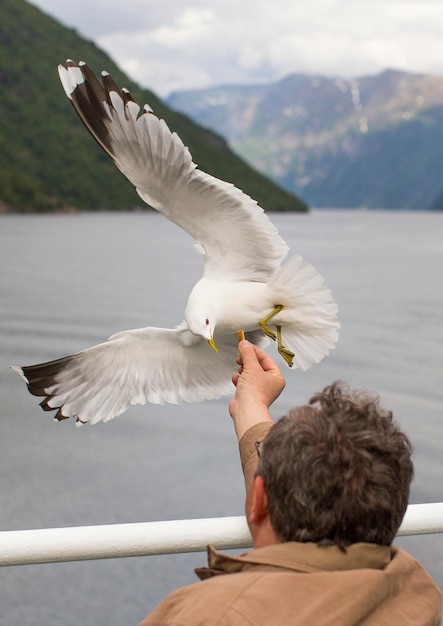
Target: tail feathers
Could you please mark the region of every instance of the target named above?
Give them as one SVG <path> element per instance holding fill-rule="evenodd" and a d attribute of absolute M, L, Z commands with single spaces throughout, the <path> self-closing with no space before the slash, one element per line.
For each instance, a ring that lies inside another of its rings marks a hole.
<path fill-rule="evenodd" d="M 287 261 L 277 272 L 272 279 L 272 284 L 276 289 L 283 291 L 294 307 L 303 304 L 318 305 L 333 302 L 330 289 L 326 287 L 324 279 L 314 266 L 305 260 L 299 255 L 292 255 Z"/>
<path fill-rule="evenodd" d="M 305 372 L 308 369 L 314 364 L 319 362 L 334 349 L 339 337 L 338 331 L 334 328 L 314 329 L 303 328 L 297 329 L 295 326 L 283 326 L 282 333 L 282 338 L 285 346 L 294 352 L 294 365 Z"/>
<path fill-rule="evenodd" d="M 294 255 L 280 268 L 273 278 L 271 284 L 279 303 L 283 304 L 283 309 L 281 315 L 282 337 L 284 346 L 295 353 L 294 364 L 302 370 L 306 370 L 314 364 L 320 362 L 335 346 L 339 338 L 338 330 L 340 326 L 337 318 L 338 308 L 332 296 L 331 290 L 325 285 L 324 279 L 314 267 L 299 255 Z M 280 323 L 276 316 L 275 323 Z"/>

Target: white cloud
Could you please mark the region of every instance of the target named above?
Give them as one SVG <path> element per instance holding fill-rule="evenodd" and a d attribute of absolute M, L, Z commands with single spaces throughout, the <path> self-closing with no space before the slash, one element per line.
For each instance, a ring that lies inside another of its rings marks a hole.
<path fill-rule="evenodd" d="M 275 80 L 293 72 L 305 72 L 343 76 L 347 77 L 378 72 L 388 67 L 443 74 L 443 56 L 440 49 L 443 36 L 443 2 L 439 0 L 311 0 L 302 3 L 291 0 L 242 0 L 241 7 L 238 0 L 196 0 L 186 5 L 180 0 L 163 1 L 153 0 L 79 0 L 75 3 L 65 3 L 58 0 L 32 0 L 37 4 L 96 41 L 137 81 L 164 96 L 172 90 L 240 82 L 248 83 Z"/>
<path fill-rule="evenodd" d="M 179 15 L 175 23 L 171 25 L 162 25 L 151 31 L 150 36 L 152 42 L 156 45 L 165 46 L 171 49 L 180 50 L 187 46 L 191 46 L 198 45 L 198 42 L 207 42 L 208 35 L 212 30 L 213 24 L 216 18 L 215 13 L 209 9 L 186 8 L 183 13 Z"/>

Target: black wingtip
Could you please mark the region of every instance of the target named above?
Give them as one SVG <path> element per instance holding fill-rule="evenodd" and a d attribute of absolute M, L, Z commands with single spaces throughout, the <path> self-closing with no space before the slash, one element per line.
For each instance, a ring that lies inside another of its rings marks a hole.
<path fill-rule="evenodd" d="M 44 412 L 56 411 L 54 418 L 58 421 L 61 421 L 70 418 L 63 413 L 63 407 L 51 406 L 50 402 L 54 398 L 54 394 L 47 391 L 57 386 L 57 377 L 69 363 L 73 357 L 69 356 L 60 359 L 35 365 L 19 367 L 14 365 L 12 368 L 26 382 L 28 390 L 33 396 L 43 397 L 40 406 Z"/>
<path fill-rule="evenodd" d="M 101 82 L 84 61 L 77 63 L 71 60 L 66 61 L 68 69 L 59 73 L 61 82 L 78 116 L 97 142 L 114 161 L 116 157 L 112 140 L 112 134 L 109 129 L 111 121 L 112 113 L 116 105 L 115 95 L 119 99 L 124 107 L 130 103 L 136 104 L 139 112 L 140 108 L 127 88 L 120 89 L 109 73 L 105 71 L 101 72 Z M 68 75 L 70 67 L 73 74 L 73 80 Z M 134 109 L 131 114 L 134 115 Z"/>

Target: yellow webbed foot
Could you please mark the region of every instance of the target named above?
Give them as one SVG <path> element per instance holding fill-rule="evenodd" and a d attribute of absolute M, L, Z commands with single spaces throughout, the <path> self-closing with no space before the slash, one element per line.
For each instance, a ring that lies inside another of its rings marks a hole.
<path fill-rule="evenodd" d="M 274 341 L 275 341 L 277 337 L 275 333 L 269 329 L 269 328 L 266 324 L 262 324 L 260 321 L 260 327 L 263 333 L 269 337 Z"/>
<path fill-rule="evenodd" d="M 270 329 L 267 324 L 269 321 L 271 319 L 281 311 L 283 307 L 282 305 L 275 305 L 274 309 L 264 318 L 259 322 L 260 327 L 263 333 L 275 341 L 277 339 L 277 335 L 272 331 Z"/>
<path fill-rule="evenodd" d="M 281 326 L 276 326 L 277 330 L 277 342 L 278 340 L 277 348 L 279 353 L 289 366 L 289 367 L 293 367 L 293 359 L 295 354 L 284 346 L 282 342 L 281 330 Z"/>

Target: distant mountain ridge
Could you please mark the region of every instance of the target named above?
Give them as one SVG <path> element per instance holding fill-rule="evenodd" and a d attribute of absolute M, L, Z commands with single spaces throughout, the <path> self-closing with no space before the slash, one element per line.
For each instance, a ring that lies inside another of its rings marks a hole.
<path fill-rule="evenodd" d="M 0 0 L 0 211 L 50 211 L 76 209 L 129 209 L 144 205 L 133 188 L 87 132 L 71 108 L 57 76 L 57 65 L 68 57 L 86 61 L 94 72 L 108 70 L 119 86 L 129 88 L 135 100 L 141 104 L 148 103 L 189 146 L 195 162 L 205 171 L 236 185 L 259 202 L 265 210 L 306 211 L 306 204 L 257 171 L 232 152 L 222 137 L 199 126 L 181 113 L 174 112 L 148 90 L 143 90 L 123 73 L 105 52 L 24 0 Z"/>
<path fill-rule="evenodd" d="M 387 70 L 377 75 L 353 79 L 295 74 L 269 85 L 225 86 L 173 93 L 167 100 L 170 106 L 187 114 L 201 124 L 222 134 L 238 154 L 292 192 L 301 195 L 310 205 L 319 207 L 428 209 L 443 207 L 443 77 Z"/>

